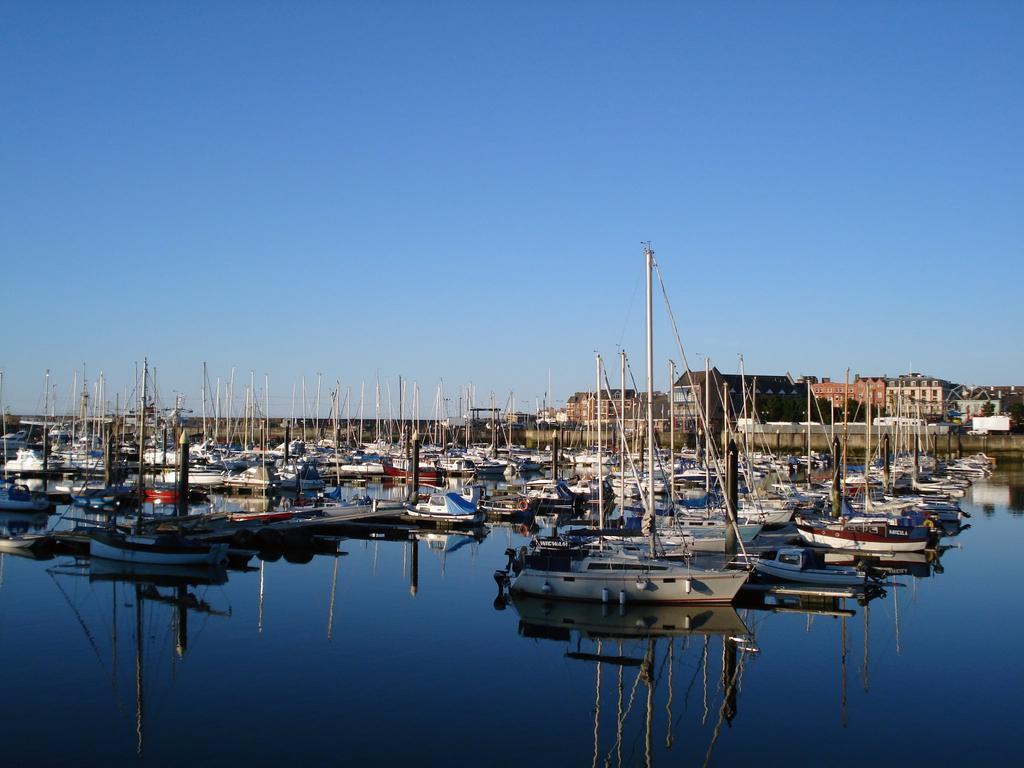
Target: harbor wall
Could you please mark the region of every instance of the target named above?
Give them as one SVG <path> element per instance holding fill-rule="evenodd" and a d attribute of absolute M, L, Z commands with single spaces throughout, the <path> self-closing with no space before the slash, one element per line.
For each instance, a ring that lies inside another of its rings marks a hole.
<path fill-rule="evenodd" d="M 953 432 L 946 425 L 930 425 L 920 433 L 921 450 L 943 458 L 965 456 L 982 453 L 1001 459 L 1018 462 L 1024 461 L 1024 435 L 1008 434 L 971 435 Z M 751 431 L 750 440 L 753 450 L 771 451 L 777 454 L 805 454 L 807 447 L 807 432 L 805 426 L 796 424 L 758 425 Z M 906 427 L 872 427 L 872 442 L 876 444 L 883 434 L 889 434 L 893 449 L 913 450 L 913 435 L 908 440 Z M 814 452 L 831 452 L 833 433 L 831 426 L 811 425 L 811 447 Z M 847 430 L 847 453 L 864 452 L 867 439 L 865 424 L 850 424 Z M 550 443 L 553 430 L 524 430 L 524 442 L 529 446 L 546 446 Z M 562 436 L 562 444 L 567 447 L 586 443 L 586 432 L 565 432 Z M 676 446 L 695 447 L 698 437 L 692 433 L 676 433 Z M 663 447 L 669 447 L 669 434 L 658 433 L 658 443 Z M 835 435 L 843 440 L 843 428 L 837 424 Z M 617 443 L 618 438 L 609 438 L 605 443 L 613 448 Z M 715 444 L 722 446 L 720 434 Z"/>
<path fill-rule="evenodd" d="M 921 449 L 942 457 L 968 456 L 979 452 L 1007 461 L 1024 462 L 1024 434 L 1002 434 L 972 435 L 955 432 L 947 425 L 929 425 L 920 431 Z M 782 454 L 804 454 L 807 446 L 806 426 L 799 424 L 769 424 L 753 426 L 750 436 L 752 448 Z M 530 448 L 547 448 L 551 442 L 555 429 L 513 429 L 513 442 Z M 811 449 L 816 452 L 830 452 L 833 434 L 843 438 L 843 425 L 836 425 L 834 433 L 831 425 L 811 425 Z M 305 431 L 301 425 L 292 426 L 290 433 L 292 438 L 316 440 L 321 436 L 331 439 L 334 426 L 325 418 L 318 423 L 309 418 Z M 872 426 L 872 441 L 877 444 L 883 434 L 889 433 L 893 449 L 913 450 L 907 427 Z M 596 443 L 593 432 L 576 429 L 560 431 L 562 447 L 571 448 Z M 854 423 L 847 426 L 847 453 L 864 452 L 866 440 L 866 426 L 862 423 Z M 368 441 L 373 439 L 375 430 L 373 421 L 364 421 L 361 437 L 354 421 L 352 434 L 353 440 Z M 472 429 L 469 442 L 490 444 L 492 433 L 491 428 L 479 426 Z M 694 447 L 703 436 L 679 431 L 675 436 L 676 446 Z M 267 443 L 278 443 L 284 440 L 285 430 L 279 420 L 273 420 Z M 186 428 L 196 440 L 202 432 L 201 418 L 191 417 L 186 421 Z M 424 438 L 429 440 L 435 426 L 430 422 L 422 419 L 417 426 Z M 230 430 L 237 440 L 244 431 L 244 420 L 234 419 Z M 659 445 L 668 448 L 670 440 L 668 431 L 663 429 L 656 433 Z M 618 447 L 618 435 L 607 433 L 603 442 L 613 450 Z M 8 416 L 8 431 L 18 429 L 20 418 Z M 222 419 L 217 428 L 222 439 L 228 427 Z M 342 422 L 340 431 L 341 439 L 346 440 L 347 423 Z M 207 420 L 207 430 L 211 435 L 215 428 L 213 418 Z M 505 445 L 505 436 L 498 431 L 498 447 Z M 38 439 L 39 426 L 31 429 L 31 439 Z M 262 438 L 258 425 L 253 431 L 257 443 Z M 466 439 L 464 430 L 458 440 L 461 445 Z M 634 439 L 629 435 L 630 446 L 636 447 Z M 722 435 L 715 442 L 722 446 Z"/>

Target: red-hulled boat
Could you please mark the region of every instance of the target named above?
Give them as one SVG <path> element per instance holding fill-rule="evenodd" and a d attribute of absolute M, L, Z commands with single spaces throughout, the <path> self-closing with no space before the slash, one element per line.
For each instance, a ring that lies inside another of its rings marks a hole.
<path fill-rule="evenodd" d="M 411 478 L 413 474 L 411 462 L 407 459 L 401 458 L 396 458 L 389 461 L 385 461 L 383 464 L 384 471 L 386 476 L 394 478 Z M 437 482 L 440 478 L 441 474 L 440 470 L 435 466 L 429 466 L 420 464 L 418 473 L 420 482 L 430 484 Z"/>
<path fill-rule="evenodd" d="M 857 518 L 847 521 L 801 521 L 796 527 L 803 540 L 814 545 L 833 548 L 887 553 L 923 551 L 928 547 L 931 536 L 929 527 L 901 525 L 883 519 Z"/>
<path fill-rule="evenodd" d="M 287 509 L 285 510 L 277 510 L 258 512 L 246 512 L 244 511 L 228 513 L 228 518 L 233 522 L 250 522 L 267 523 L 280 522 L 291 519 L 299 510 Z"/>
<path fill-rule="evenodd" d="M 169 504 L 177 502 L 178 498 L 178 492 L 177 487 L 173 486 L 158 485 L 144 489 L 144 496 L 146 500 L 151 502 Z"/>

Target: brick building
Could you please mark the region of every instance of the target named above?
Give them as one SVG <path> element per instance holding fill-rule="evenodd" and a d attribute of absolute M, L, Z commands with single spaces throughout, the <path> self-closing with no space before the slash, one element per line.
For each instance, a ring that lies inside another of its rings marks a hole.
<path fill-rule="evenodd" d="M 719 434 L 724 426 L 724 403 L 728 404 L 730 420 L 736 418 L 743 412 L 743 377 L 738 374 L 723 374 L 713 366 L 708 375 L 703 371 L 686 372 L 676 381 L 673 412 L 677 427 L 687 432 L 696 432 L 701 429 L 700 414 L 705 404 L 705 395 L 710 395 L 710 407 L 708 417 L 712 434 Z M 760 397 L 794 399 L 802 405 L 806 398 L 806 382 L 795 380 L 790 374 L 780 375 L 746 375 L 748 402 L 753 408 L 753 400 Z"/>
<path fill-rule="evenodd" d="M 848 384 L 844 381 L 832 381 L 828 378 L 823 378 L 821 382 L 811 385 L 812 396 L 818 399 L 827 399 L 831 401 L 834 407 L 842 407 L 848 399 L 865 405 L 870 398 L 872 406 L 880 411 L 886 407 L 886 390 L 887 380 L 885 376 L 875 377 L 866 377 L 856 374 L 853 381 Z"/>

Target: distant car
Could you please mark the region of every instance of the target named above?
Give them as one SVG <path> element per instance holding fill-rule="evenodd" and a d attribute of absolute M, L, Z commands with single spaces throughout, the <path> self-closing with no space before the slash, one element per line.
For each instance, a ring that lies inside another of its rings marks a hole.
<path fill-rule="evenodd" d="M 988 435 L 988 430 L 982 429 L 977 430 L 973 429 L 967 432 L 968 435 Z"/>

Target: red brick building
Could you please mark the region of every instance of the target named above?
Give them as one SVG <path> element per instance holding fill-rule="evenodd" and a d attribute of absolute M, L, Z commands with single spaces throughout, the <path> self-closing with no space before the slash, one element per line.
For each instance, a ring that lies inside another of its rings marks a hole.
<path fill-rule="evenodd" d="M 858 373 L 848 386 L 845 381 L 834 382 L 827 378 L 818 383 L 811 385 L 812 395 L 818 399 L 829 399 L 835 407 L 841 407 L 847 399 L 862 403 L 867 403 L 870 396 L 873 408 L 884 409 L 886 405 L 886 377 L 861 377 Z"/>

